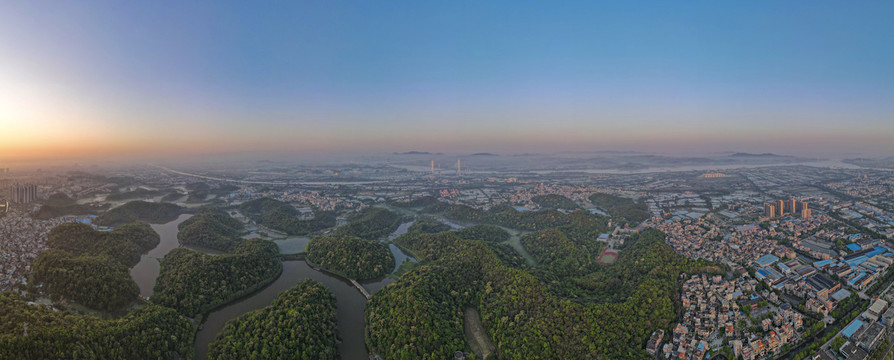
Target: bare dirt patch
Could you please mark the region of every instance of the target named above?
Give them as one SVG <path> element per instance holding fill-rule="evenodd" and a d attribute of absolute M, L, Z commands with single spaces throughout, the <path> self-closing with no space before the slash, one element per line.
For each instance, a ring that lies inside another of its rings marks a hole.
<path fill-rule="evenodd" d="M 484 359 L 488 356 L 496 351 L 488 336 L 483 328 L 478 311 L 473 308 L 466 308 L 464 314 L 464 332 L 466 341 L 470 346 L 473 351 L 479 358 Z"/>

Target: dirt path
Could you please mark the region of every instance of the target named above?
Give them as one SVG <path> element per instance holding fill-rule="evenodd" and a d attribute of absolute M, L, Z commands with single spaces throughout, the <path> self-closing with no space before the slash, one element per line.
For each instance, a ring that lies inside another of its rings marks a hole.
<path fill-rule="evenodd" d="M 495 348 L 483 328 L 478 311 L 473 308 L 466 308 L 464 315 L 464 327 L 465 339 L 472 349 L 473 351 L 479 358 L 484 359 L 491 354 L 495 352 Z"/>

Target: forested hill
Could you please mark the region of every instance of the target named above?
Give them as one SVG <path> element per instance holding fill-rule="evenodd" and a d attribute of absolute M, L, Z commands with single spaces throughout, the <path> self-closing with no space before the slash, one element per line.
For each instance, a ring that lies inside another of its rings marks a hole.
<path fill-rule="evenodd" d="M 632 223 L 638 224 L 650 218 L 650 214 L 647 205 L 643 202 L 636 202 L 631 199 L 603 193 L 594 193 L 588 198 L 592 203 L 610 214 L 613 218 L 622 218 Z"/>
<path fill-rule="evenodd" d="M 55 311 L 41 305 L 29 305 L 26 300 L 11 292 L 0 293 L 0 359 L 192 359 L 195 327 L 189 320 L 171 309 L 151 304 L 116 320 L 102 320 L 94 316 L 77 315 L 64 311 Z M 27 336 L 22 335 L 26 332 L 23 324 L 27 324 Z"/>
<path fill-rule="evenodd" d="M 42 285 L 40 291 L 55 298 L 64 298 L 95 309 L 110 311 L 122 308 L 136 299 L 138 292 L 138 287 L 131 277 L 128 268 L 136 264 L 142 254 L 158 245 L 160 237 L 146 224 L 129 224 L 120 227 L 111 232 L 100 232 L 85 224 L 65 223 L 51 230 L 47 243 L 50 249 L 43 252 L 35 259 L 31 279 L 33 285 Z"/>
<path fill-rule="evenodd" d="M 178 225 L 179 231 L 177 236 L 180 243 L 184 245 L 198 246 L 223 251 L 227 251 L 238 241 L 244 226 L 241 222 L 233 218 L 224 211 L 217 208 L 204 208 L 197 214 L 186 220 Z"/>
<path fill-rule="evenodd" d="M 650 228 L 630 239 L 628 246 L 621 251 L 619 261 L 603 276 L 620 278 L 629 288 L 621 300 L 593 291 L 586 300 L 571 301 L 557 295 L 531 273 L 503 265 L 482 241 L 461 240 L 452 232 L 433 234 L 412 233 L 399 238 L 394 241 L 417 254 L 423 264 L 373 296 L 367 310 L 368 346 L 386 358 L 446 359 L 457 350 L 469 351 L 463 337 L 463 309 L 470 307 L 479 310 L 484 328 L 497 350 L 497 357 L 503 359 L 649 359 L 644 347 L 651 331 L 660 328 L 668 331 L 679 314 L 679 285 L 677 281 L 680 274 L 723 270 L 710 263 L 685 259 L 674 252 L 663 242 L 664 234 Z M 574 282 L 573 277 L 556 277 L 555 282 Z M 575 229 L 564 229 L 564 233 L 573 233 Z"/>
<path fill-rule="evenodd" d="M 360 280 L 374 279 L 385 275 L 391 272 L 395 265 L 395 260 L 393 255 L 386 244 L 380 241 L 363 239 L 351 236 L 326 236 L 313 239 L 308 245 L 307 254 L 307 261 L 326 270 L 342 275 L 351 279 Z"/>
<path fill-rule="evenodd" d="M 465 205 L 450 204 L 439 202 L 426 206 L 421 210 L 426 213 L 438 214 L 452 220 L 477 224 L 492 224 L 520 230 L 535 231 L 564 226 L 575 226 L 581 230 L 590 232 L 596 235 L 607 230 L 608 217 L 606 217 L 579 210 L 567 214 L 551 209 L 520 212 L 509 206 L 496 206 L 487 211 L 473 208 Z"/>
<path fill-rule="evenodd" d="M 178 205 L 167 203 L 158 203 L 139 201 L 132 201 L 111 209 L 100 215 L 95 219 L 94 223 L 101 226 L 117 226 L 134 222 L 144 222 L 156 224 L 169 222 L 174 220 L 186 210 Z"/>
<path fill-rule="evenodd" d="M 153 302 L 176 309 L 186 316 L 192 316 L 205 313 L 218 306 L 227 303 L 252 292 L 273 281 L 281 272 L 282 264 L 278 256 L 278 247 L 271 241 L 256 239 L 251 239 L 236 243 L 231 249 L 233 254 L 214 256 L 183 248 L 174 249 L 162 260 L 160 273 L 154 289 Z"/>
<path fill-rule="evenodd" d="M 384 208 L 376 207 L 371 207 L 349 218 L 347 224 L 338 228 L 335 232 L 339 235 L 348 236 L 354 236 L 366 239 L 376 239 L 387 235 L 395 231 L 400 224 L 402 219 L 398 214 Z"/>
<path fill-rule="evenodd" d="M 336 222 L 336 214 L 331 212 L 316 211 L 313 219 L 305 220 L 300 219 L 301 214 L 292 206 L 286 203 L 276 200 L 268 198 L 261 198 L 242 203 L 239 208 L 242 213 L 251 218 L 257 223 L 275 230 L 284 232 L 290 235 L 304 235 L 335 226 Z"/>
<path fill-rule="evenodd" d="M 271 305 L 256 311 L 247 313 L 229 321 L 209 348 L 209 359 L 281 359 L 326 360 L 338 359 L 338 349 L 339 339 L 336 321 L 336 298 L 328 288 L 313 280 L 302 280 L 294 287 L 279 294 Z"/>
<path fill-rule="evenodd" d="M 545 195 L 538 195 L 533 197 L 531 200 L 542 208 L 549 209 L 554 209 L 575 210 L 581 208 L 578 204 L 564 196 L 555 194 L 549 194 Z"/>

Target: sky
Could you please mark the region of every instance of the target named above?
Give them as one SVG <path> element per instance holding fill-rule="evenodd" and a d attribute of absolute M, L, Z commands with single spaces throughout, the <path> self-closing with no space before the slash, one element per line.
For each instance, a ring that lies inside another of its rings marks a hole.
<path fill-rule="evenodd" d="M 560 2 L 490 1 L 206 1 L 101 1 L 67 2 L 37 0 L 0 2 L 0 158 L 66 157 L 142 154 L 164 155 L 275 152 L 310 154 L 408 151 L 471 152 L 516 152 L 630 150 L 662 152 L 733 151 L 836 154 L 894 155 L 894 2 L 788 1 L 784 2 L 664 1 Z"/>

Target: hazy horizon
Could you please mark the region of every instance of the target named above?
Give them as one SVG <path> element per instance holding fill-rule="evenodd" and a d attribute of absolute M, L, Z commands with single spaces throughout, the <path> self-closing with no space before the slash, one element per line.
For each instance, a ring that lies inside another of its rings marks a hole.
<path fill-rule="evenodd" d="M 568 5 L 499 3 L 288 3 L 281 7 L 231 2 L 199 4 L 92 2 L 88 4 L 17 2 L 0 5 L 0 121 L 3 125 L 0 161 L 61 159 L 218 157 L 236 154 L 315 156 L 353 156 L 410 151 L 457 153 L 493 152 L 502 154 L 616 150 L 674 154 L 707 154 L 735 151 L 821 157 L 894 155 L 894 46 L 890 2 L 860 5 L 827 2 L 804 4 L 695 2 L 686 5 L 658 3 L 648 7 L 617 3 Z"/>

